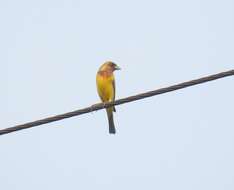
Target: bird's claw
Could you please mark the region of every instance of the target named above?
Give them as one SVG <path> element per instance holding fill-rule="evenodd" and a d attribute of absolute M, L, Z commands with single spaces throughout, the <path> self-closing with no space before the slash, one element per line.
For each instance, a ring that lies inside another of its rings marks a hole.
<path fill-rule="evenodd" d="M 95 106 L 99 105 L 97 104 L 93 104 L 91 107 L 91 112 L 94 113 L 92 112 L 96 110 L 94 110 Z"/>
<path fill-rule="evenodd" d="M 107 103 L 103 102 L 103 110 L 105 108 L 106 104 Z"/>
<path fill-rule="evenodd" d="M 96 111 L 98 110 L 93 109 L 97 106 L 101 104 L 99 103 L 95 104 L 94 103 L 91 107 L 91 112 Z M 104 101 L 102 104 L 102 109 L 104 109 L 106 105 L 106 103 Z"/>

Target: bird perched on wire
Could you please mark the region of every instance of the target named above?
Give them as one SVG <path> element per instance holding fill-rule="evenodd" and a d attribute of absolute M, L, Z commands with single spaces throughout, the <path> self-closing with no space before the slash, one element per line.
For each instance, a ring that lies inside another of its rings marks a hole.
<path fill-rule="evenodd" d="M 120 70 L 120 67 L 118 66 L 114 63 L 110 61 L 107 61 L 100 67 L 97 73 L 96 78 L 97 90 L 100 98 L 104 103 L 114 101 L 115 99 L 115 81 L 114 74 L 113 74 L 115 70 Z M 114 106 L 112 107 L 106 108 L 107 115 L 109 124 L 109 133 L 111 134 L 115 134 L 116 132 L 116 131 L 113 118 L 113 112 L 115 112 L 116 111 Z"/>

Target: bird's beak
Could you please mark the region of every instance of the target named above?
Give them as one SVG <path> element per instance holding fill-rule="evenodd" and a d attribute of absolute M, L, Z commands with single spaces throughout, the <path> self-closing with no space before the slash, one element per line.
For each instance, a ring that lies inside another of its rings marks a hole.
<path fill-rule="evenodd" d="M 115 70 L 121 70 L 121 68 L 120 67 L 116 65 L 115 68 Z"/>

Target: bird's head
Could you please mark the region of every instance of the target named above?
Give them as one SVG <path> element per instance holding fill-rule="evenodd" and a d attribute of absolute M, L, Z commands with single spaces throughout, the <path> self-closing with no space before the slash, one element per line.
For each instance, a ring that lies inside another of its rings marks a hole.
<path fill-rule="evenodd" d="M 100 68 L 99 71 L 109 71 L 114 72 L 116 70 L 120 70 L 121 69 L 118 65 L 111 61 L 109 61 L 105 62 Z"/>

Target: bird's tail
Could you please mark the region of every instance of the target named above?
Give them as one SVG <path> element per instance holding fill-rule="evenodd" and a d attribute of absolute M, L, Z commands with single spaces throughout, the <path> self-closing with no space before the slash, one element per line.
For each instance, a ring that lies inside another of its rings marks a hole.
<path fill-rule="evenodd" d="M 113 108 L 108 108 L 106 109 L 108 118 L 109 126 L 109 133 L 111 134 L 115 134 L 116 132 L 116 131 L 113 118 Z"/>

